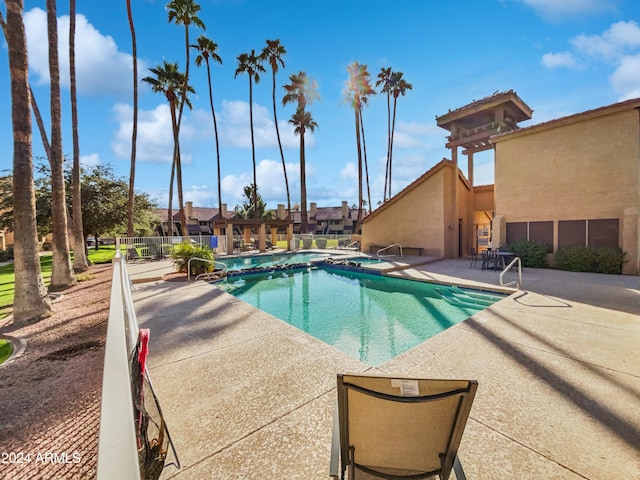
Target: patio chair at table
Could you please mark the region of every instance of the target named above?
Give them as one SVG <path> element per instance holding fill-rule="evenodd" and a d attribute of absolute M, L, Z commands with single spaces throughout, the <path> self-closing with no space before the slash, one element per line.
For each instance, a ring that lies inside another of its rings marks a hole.
<path fill-rule="evenodd" d="M 381 376 L 339 374 L 337 378 L 337 404 L 332 441 L 330 476 L 343 479 L 348 469 L 348 480 L 355 480 L 357 472 L 388 479 L 409 478 L 413 479 L 434 477 L 447 480 L 453 468 L 458 480 L 466 478 L 457 454 L 478 384 L 473 380 L 447 380 L 402 378 Z"/>

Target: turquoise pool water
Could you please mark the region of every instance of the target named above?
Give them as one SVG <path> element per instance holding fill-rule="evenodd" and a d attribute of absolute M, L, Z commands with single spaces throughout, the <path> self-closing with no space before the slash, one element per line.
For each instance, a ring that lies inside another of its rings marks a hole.
<path fill-rule="evenodd" d="M 322 267 L 288 272 L 275 272 L 271 274 L 246 275 L 229 278 L 227 284 L 219 286 L 236 297 L 302 330 L 352 356 L 372 366 L 378 366 L 474 314 L 501 299 L 503 295 L 356 272 L 350 272 Z"/>
<path fill-rule="evenodd" d="M 327 254 L 308 252 L 310 253 L 291 253 L 247 256 L 248 257 L 237 257 L 216 259 L 216 263 L 224 263 L 227 267 L 227 271 L 235 271 L 260 267 L 269 267 L 279 265 L 302 263 L 307 263 L 314 259 L 328 258 Z"/>

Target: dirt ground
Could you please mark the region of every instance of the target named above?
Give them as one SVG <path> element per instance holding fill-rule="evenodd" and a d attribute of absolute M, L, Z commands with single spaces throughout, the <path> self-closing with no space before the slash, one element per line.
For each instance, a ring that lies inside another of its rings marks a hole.
<path fill-rule="evenodd" d="M 63 292 L 63 296 L 53 303 L 53 316 L 34 324 L 19 328 L 12 324 L 12 316 L 0 321 L 0 333 L 25 340 L 26 348 L 21 356 L 9 364 L 0 367 L 0 479 L 62 479 L 95 478 L 99 424 L 102 374 L 112 272 L 112 265 L 92 266 L 89 271 L 95 278 L 81 282 L 76 286 Z"/>

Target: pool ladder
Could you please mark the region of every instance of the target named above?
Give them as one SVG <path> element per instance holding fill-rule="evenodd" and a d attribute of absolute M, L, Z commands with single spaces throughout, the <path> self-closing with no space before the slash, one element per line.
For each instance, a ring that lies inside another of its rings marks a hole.
<path fill-rule="evenodd" d="M 510 286 L 515 284 L 516 289 L 520 289 L 522 286 L 522 268 L 521 261 L 520 257 L 515 257 L 502 271 L 499 278 L 501 286 Z M 517 263 L 518 280 L 509 282 L 504 284 L 503 278 L 506 272 L 513 268 Z"/>

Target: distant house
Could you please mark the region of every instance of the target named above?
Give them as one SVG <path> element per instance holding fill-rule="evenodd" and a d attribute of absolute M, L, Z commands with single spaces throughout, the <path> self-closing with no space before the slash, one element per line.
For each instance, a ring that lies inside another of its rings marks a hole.
<path fill-rule="evenodd" d="M 225 204 L 222 205 L 222 215 L 219 208 L 194 207 L 192 202 L 185 202 L 185 208 L 186 224 L 188 231 L 184 234 L 181 228 L 178 208 L 173 210 L 173 235 L 189 235 L 189 236 L 198 235 L 213 235 L 213 222 L 222 219 L 230 219 L 234 217 L 234 211 L 228 212 Z M 168 209 L 158 209 L 154 212 L 162 219 L 162 223 L 156 229 L 155 233 L 160 236 L 164 236 L 168 235 L 169 222 L 167 221 Z"/>
<path fill-rule="evenodd" d="M 570 246 L 602 246 L 619 247 L 627 254 L 622 273 L 638 275 L 640 267 L 640 98 L 633 99 L 524 128 L 517 123 L 531 118 L 533 111 L 512 91 L 500 92 L 437 117 L 437 124 L 450 132 L 446 146 L 451 149 L 451 159 L 444 159 L 365 218 L 362 229 L 362 247 L 395 243 L 422 248 L 426 255 L 448 258 L 466 256 L 472 247 L 477 251 L 523 240 L 533 240 L 546 243 L 551 256 L 560 248 Z M 474 153 L 494 150 L 494 185 L 473 185 Z M 467 158 L 467 176 L 458 168 L 458 147 Z"/>
<path fill-rule="evenodd" d="M 356 224 L 358 209 L 348 207 L 348 202 L 343 201 L 341 206 L 335 207 L 317 207 L 317 203 L 313 202 L 310 203 L 310 209 L 308 212 L 308 233 L 318 235 L 352 234 L 355 223 Z M 292 211 L 292 217 L 294 224 L 294 234 L 300 233 L 301 223 L 301 211 Z"/>

